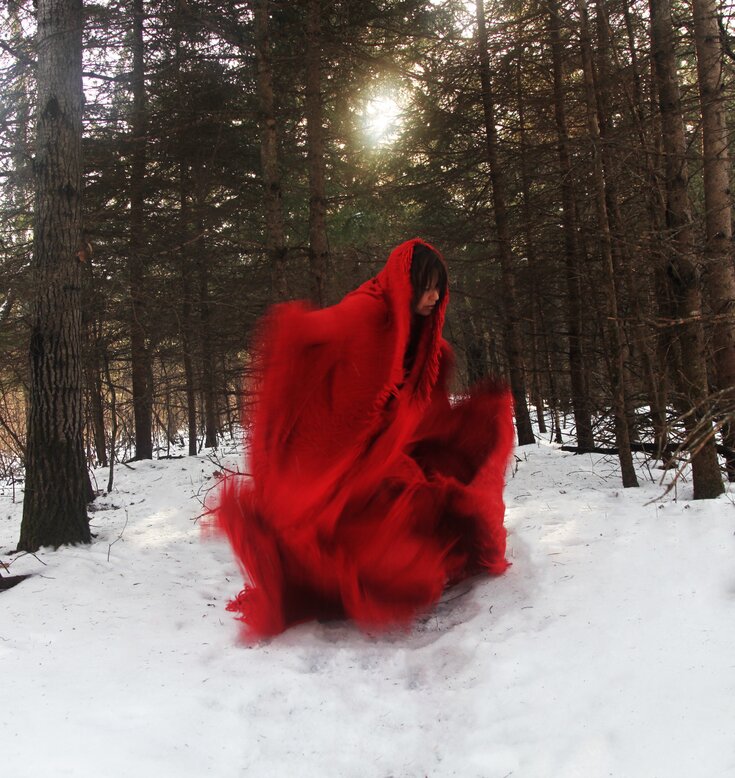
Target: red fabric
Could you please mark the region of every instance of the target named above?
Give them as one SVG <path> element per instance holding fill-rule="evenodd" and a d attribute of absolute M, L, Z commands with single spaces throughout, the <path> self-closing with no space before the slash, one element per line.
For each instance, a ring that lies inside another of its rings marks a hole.
<path fill-rule="evenodd" d="M 275 635 L 295 623 L 314 618 L 348 617 L 367 628 L 384 628 L 406 623 L 436 602 L 447 584 L 483 570 L 497 575 L 505 569 L 504 473 L 513 445 L 511 395 L 504 389 L 488 386 L 473 391 L 467 399 L 451 407 L 446 386 L 452 363 L 450 346 L 441 338 L 448 293 L 424 322 L 416 357 L 407 376 L 403 364 L 412 319 L 410 269 L 414 239 L 395 248 L 382 272 L 332 307 L 316 311 L 299 302 L 276 306 L 262 323 L 255 350 L 256 383 L 245 419 L 252 432 L 250 458 L 251 478 L 228 476 L 222 482 L 215 511 L 216 525 L 227 535 L 247 579 L 246 587 L 230 605 L 254 636 Z"/>

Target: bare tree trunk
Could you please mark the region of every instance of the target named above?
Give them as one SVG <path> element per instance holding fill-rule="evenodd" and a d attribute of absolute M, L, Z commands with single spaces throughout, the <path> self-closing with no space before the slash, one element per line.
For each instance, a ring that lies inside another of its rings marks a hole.
<path fill-rule="evenodd" d="M 608 219 L 611 236 L 612 263 L 619 318 L 618 330 L 621 337 L 621 359 L 623 370 L 621 379 L 625 392 L 625 412 L 629 441 L 637 441 L 636 417 L 633 393 L 635 371 L 632 362 L 632 348 L 635 344 L 630 335 L 630 316 L 625 315 L 626 292 L 632 270 L 630 258 L 619 200 L 617 182 L 621 172 L 618 158 L 613 149 L 615 139 L 611 116 L 614 112 L 611 96 L 611 86 L 616 77 L 611 73 L 610 62 L 612 54 L 611 35 L 607 11 L 607 0 L 594 0 L 596 14 L 597 44 L 595 48 L 596 77 L 595 81 L 600 135 L 600 156 L 602 164 Z"/>
<path fill-rule="evenodd" d="M 191 215 L 192 186 L 183 127 L 178 152 L 179 180 L 178 184 L 179 210 L 179 229 L 180 239 L 179 258 L 181 273 L 182 292 L 180 333 L 185 385 L 188 449 L 188 456 L 195 456 L 198 452 L 198 424 L 195 369 L 194 365 L 196 334 L 196 327 L 194 321 L 194 296 L 193 263 L 191 255 L 191 242 L 192 238 Z M 182 89 L 182 60 L 184 53 L 182 38 L 182 28 L 177 25 L 175 60 L 176 65 L 177 85 Z M 182 15 L 177 21 L 181 24 L 186 15 Z"/>
<path fill-rule="evenodd" d="M 211 322 L 211 304 L 209 289 L 209 259 L 204 238 L 205 226 L 200 214 L 197 224 L 199 236 L 196 242 L 196 261 L 198 288 L 199 331 L 201 344 L 201 387 L 203 394 L 205 430 L 204 447 L 209 448 L 217 448 L 219 421 L 217 408 L 216 391 L 217 382 Z M 198 198 L 197 207 L 200 211 L 203 206 L 202 200 Z"/>
<path fill-rule="evenodd" d="M 278 137 L 275 111 L 269 28 L 269 0 L 255 0 L 252 4 L 255 28 L 255 42 L 257 66 L 257 86 L 261 115 L 261 143 L 260 148 L 264 190 L 264 203 L 266 230 L 266 246 L 271 269 L 272 288 L 275 299 L 282 301 L 288 299 L 288 291 L 286 271 L 287 250 L 284 225 L 281 180 L 278 163 Z"/>
<path fill-rule="evenodd" d="M 115 464 L 118 423 L 116 395 L 116 389 L 111 377 L 109 362 L 109 358 L 106 348 L 102 354 L 105 377 L 110 397 L 110 412 L 111 422 L 110 441 L 109 470 L 107 488 L 107 493 L 111 492 L 114 481 L 114 468 Z"/>
<path fill-rule="evenodd" d="M 145 278 L 143 256 L 145 244 L 145 206 L 144 195 L 146 164 L 147 113 L 145 83 L 145 47 L 143 35 L 144 9 L 144 0 L 133 0 L 132 6 L 133 22 L 133 35 L 132 39 L 133 63 L 131 78 L 133 94 L 133 108 L 131 120 L 132 150 L 130 188 L 130 207 L 129 272 L 131 315 L 130 331 L 132 370 L 132 390 L 135 426 L 135 459 L 152 459 L 152 387 L 149 382 L 150 370 L 150 355 L 147 343 Z"/>
<path fill-rule="evenodd" d="M 668 435 L 666 412 L 668 390 L 667 362 L 656 364 L 657 356 L 665 347 L 665 338 L 661 333 L 647 334 L 642 315 L 642 304 L 658 306 L 658 316 L 665 316 L 661 295 L 657 294 L 653 301 L 646 289 L 661 284 L 658 271 L 651 273 L 649 268 L 637 266 L 632 262 L 616 198 L 613 198 L 615 223 L 617 227 L 625 285 L 633 316 L 631 338 L 639 350 L 650 408 L 657 450 L 663 455 Z M 648 208 L 652 232 L 658 245 L 665 204 L 657 164 L 660 154 L 649 137 L 657 133 L 646 130 L 645 123 L 648 112 L 644 105 L 635 32 L 628 2 L 624 0 L 623 9 L 630 64 L 621 62 L 614 47 L 609 46 L 609 23 L 605 4 L 598 1 L 598 21 L 601 37 L 605 39 L 605 51 L 611 53 L 619 69 L 625 69 L 631 73 L 632 93 L 627 80 L 623 79 L 620 83 L 629 107 L 640 145 L 640 166 L 643 177 L 649 182 Z M 629 416 L 633 415 L 629 407 Z"/>
<path fill-rule="evenodd" d="M 669 361 L 660 358 L 669 349 L 667 333 L 662 332 L 646 333 L 642 313 L 642 305 L 653 306 L 660 318 L 667 318 L 668 312 L 664 309 L 663 296 L 657 291 L 666 283 L 662 278 L 661 268 L 658 262 L 654 268 L 633 268 L 633 272 L 626 275 L 634 319 L 638 322 L 634 330 L 634 337 L 643 356 L 643 369 L 650 405 L 656 448 L 659 456 L 663 456 L 667 446 L 668 436 L 668 425 L 666 412 L 669 390 Z M 632 95 L 623 81 L 624 89 L 636 130 L 640 147 L 640 167 L 645 180 L 649 182 L 647 202 L 649 221 L 649 238 L 643 248 L 652 256 L 657 254 L 659 237 L 665 220 L 665 200 L 659 167 L 660 149 L 655 146 L 660 143 L 660 134 L 654 129 L 646 129 L 646 116 L 648 112 L 644 102 L 637 44 L 630 7 L 630 0 L 623 0 L 623 11 L 627 40 L 627 53 L 630 59 L 629 69 L 632 76 Z M 648 287 L 654 290 L 653 300 L 645 291 Z M 655 84 L 651 83 L 651 91 L 655 93 Z M 619 68 L 625 66 L 616 59 Z"/>
<path fill-rule="evenodd" d="M 696 426 L 704 428 L 711 424 L 705 406 L 707 395 L 704 337 L 701 321 L 702 307 L 699 272 L 695 262 L 693 233 L 688 195 L 688 173 L 685 156 L 686 142 L 674 50 L 670 0 L 649 0 L 651 23 L 652 52 L 658 88 L 666 171 L 667 195 L 667 226 L 670 237 L 668 269 L 675 314 L 679 322 L 679 341 L 681 349 L 681 372 L 678 377 L 684 399 L 691 414 L 688 418 Z M 695 499 L 716 497 L 724 491 L 715 446 L 714 438 L 699 446 L 694 446 L 692 452 L 693 487 Z"/>
<path fill-rule="evenodd" d="M 327 202 L 325 176 L 323 113 L 323 104 L 321 90 L 321 0 L 307 0 L 306 15 L 306 50 L 305 55 L 306 77 L 306 90 L 307 157 L 309 176 L 309 255 L 311 274 L 313 302 L 320 306 L 325 305 L 326 295 L 326 279 L 329 256 L 326 222 Z"/>
<path fill-rule="evenodd" d="M 88 484 L 83 445 L 83 383 L 81 353 L 81 278 L 78 253 L 81 248 L 82 142 L 82 44 L 83 8 L 81 0 L 37 0 L 38 96 L 36 126 L 34 251 L 33 255 L 34 295 L 30 339 L 30 392 L 26 459 L 26 485 L 18 549 L 33 551 L 44 545 L 90 542 L 90 533 L 86 510 Z"/>
<path fill-rule="evenodd" d="M 570 379 L 577 443 L 581 447 L 592 447 L 594 443 L 589 395 L 584 368 L 584 359 L 582 345 L 582 300 L 580 270 L 580 255 L 577 237 L 577 217 L 570 157 L 563 82 L 563 45 L 561 40 L 559 10 L 557 0 L 549 0 L 549 28 L 552 47 L 554 87 L 554 106 L 562 200 L 562 220 L 565 250 L 565 276 L 567 291 L 567 315 Z"/>
<path fill-rule="evenodd" d="M 100 338 L 96 321 L 88 330 L 88 342 L 89 350 L 86 367 L 87 377 L 87 384 L 90 400 L 90 407 L 96 456 L 100 466 L 106 467 L 108 463 L 105 429 L 104 411 L 102 397 L 103 390 L 101 377 Z"/>
<path fill-rule="evenodd" d="M 550 406 L 552 413 L 553 439 L 556 444 L 563 444 L 559 414 L 559 399 L 554 369 L 551 358 L 548 341 L 548 337 L 544 330 L 544 342 L 547 361 L 548 379 L 550 391 Z"/>
<path fill-rule="evenodd" d="M 719 402 L 724 414 L 735 415 L 735 334 L 733 314 L 735 314 L 735 271 L 733 267 L 731 196 L 725 97 L 722 67 L 722 49 L 714 0 L 692 0 L 699 87 L 702 111 L 704 197 L 706 215 L 705 288 L 715 318 L 712 335 L 717 387 L 724 395 Z M 735 452 L 735 424 L 729 422 L 723 429 L 723 439 L 727 448 Z M 735 457 L 727 456 L 727 470 L 729 481 L 735 481 Z"/>
<path fill-rule="evenodd" d="M 531 391 L 532 401 L 535 406 L 539 433 L 546 434 L 546 426 L 543 409 L 538 359 L 538 332 L 545 329 L 541 298 L 539 291 L 539 271 L 533 227 L 531 196 L 531 174 L 529 168 L 529 146 L 527 138 L 524 95 L 522 76 L 523 57 L 518 56 L 516 94 L 518 103 L 519 148 L 520 156 L 522 205 L 523 211 L 523 231 L 528 265 L 531 297 L 531 323 L 530 346 L 531 368 Z"/>
<path fill-rule="evenodd" d="M 476 0 L 476 10 L 479 56 L 479 68 L 482 90 L 482 100 L 486 140 L 486 150 L 492 187 L 495 221 L 500 255 L 503 292 L 505 303 L 504 327 L 505 346 L 508 359 L 511 389 L 513 395 L 518 445 L 525 445 L 535 442 L 528 408 L 515 284 L 514 264 L 510 238 L 506 205 L 506 187 L 504 175 L 497 156 L 497 133 L 495 125 L 495 109 L 492 97 L 487 35 L 483 0 Z"/>
<path fill-rule="evenodd" d="M 83 364 L 89 419 L 95 451 L 96 459 L 100 466 L 106 467 L 108 463 L 107 456 L 103 399 L 101 355 L 101 327 L 98 307 L 94 304 L 95 296 L 94 282 L 90 252 L 85 246 L 79 255 L 82 262 L 81 272 L 82 280 L 82 346 Z"/>
<path fill-rule="evenodd" d="M 179 166 L 180 233 L 182 237 L 182 245 L 180 251 L 182 282 L 181 340 L 184 369 L 187 416 L 188 456 L 197 455 L 198 436 L 197 431 L 197 408 L 193 349 L 195 340 L 195 329 L 193 321 L 193 296 L 192 265 L 187 237 L 190 229 L 189 186 L 186 162 L 181 158 Z"/>
<path fill-rule="evenodd" d="M 487 376 L 486 352 L 482 330 L 478 325 L 473 307 L 467 295 L 460 293 L 456 302 L 462 310 L 459 320 L 459 324 L 463 342 L 466 361 L 467 381 L 468 385 L 472 386 Z M 469 289 L 472 282 L 469 272 L 463 278 L 464 287 Z"/>
<path fill-rule="evenodd" d="M 623 487 L 637 487 L 638 483 L 633 463 L 627 414 L 627 405 L 624 381 L 624 338 L 618 310 L 618 294 L 608 207 L 608 194 L 605 181 L 598 114 L 598 103 L 595 85 L 591 45 L 585 0 L 577 0 L 580 22 L 580 39 L 585 90 L 588 134 L 592 144 L 594 194 L 607 309 L 607 336 L 615 437 L 619 454 Z"/>

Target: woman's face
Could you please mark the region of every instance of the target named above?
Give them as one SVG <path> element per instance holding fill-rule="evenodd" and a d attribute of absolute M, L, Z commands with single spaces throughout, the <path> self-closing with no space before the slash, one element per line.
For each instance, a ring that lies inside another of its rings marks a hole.
<path fill-rule="evenodd" d="M 423 316 L 430 316 L 433 312 L 440 296 L 440 289 L 438 276 L 434 275 L 430 280 L 426 287 L 421 293 L 417 301 L 414 306 L 414 313 Z"/>

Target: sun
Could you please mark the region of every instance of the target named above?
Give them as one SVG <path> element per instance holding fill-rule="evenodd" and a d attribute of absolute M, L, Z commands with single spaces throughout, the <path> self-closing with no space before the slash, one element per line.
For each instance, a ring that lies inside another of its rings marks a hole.
<path fill-rule="evenodd" d="M 387 93 L 375 96 L 366 102 L 362 114 L 363 128 L 370 141 L 376 145 L 382 145 L 390 142 L 395 138 L 401 123 L 402 113 L 402 108 L 398 101 L 391 95 Z"/>

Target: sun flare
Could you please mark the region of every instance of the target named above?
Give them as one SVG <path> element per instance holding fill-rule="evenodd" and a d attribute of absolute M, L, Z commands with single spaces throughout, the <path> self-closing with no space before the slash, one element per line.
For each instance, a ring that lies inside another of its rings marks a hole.
<path fill-rule="evenodd" d="M 395 136 L 401 121 L 402 109 L 397 100 L 389 94 L 384 94 L 371 99 L 366 103 L 362 113 L 364 130 L 371 141 L 376 144 L 384 144 L 390 142 Z"/>

